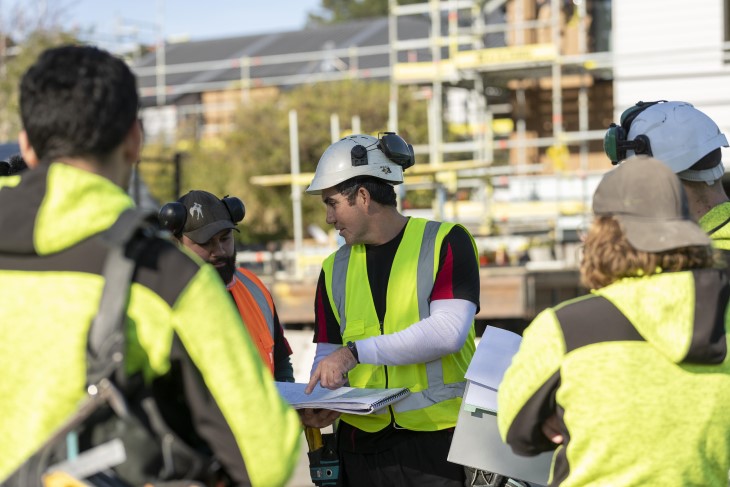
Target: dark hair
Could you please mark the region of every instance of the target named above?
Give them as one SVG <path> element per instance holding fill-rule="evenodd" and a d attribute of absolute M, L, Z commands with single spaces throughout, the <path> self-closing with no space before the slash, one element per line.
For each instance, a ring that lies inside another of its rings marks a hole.
<path fill-rule="evenodd" d="M 687 169 L 694 170 L 698 170 L 711 169 L 721 163 L 722 157 L 722 153 L 720 148 L 716 148 L 704 156 L 691 166 Z"/>
<path fill-rule="evenodd" d="M 121 143 L 136 119 L 139 101 L 135 77 L 124 61 L 97 47 L 69 45 L 45 50 L 23 76 L 20 86 L 20 108 L 23 127 L 27 133 L 30 144 L 41 161 L 47 162 L 60 157 L 93 157 L 103 162 L 106 156 Z"/>
<path fill-rule="evenodd" d="M 351 206 L 354 202 L 357 189 L 364 187 L 370 194 L 371 199 L 376 202 L 385 206 L 396 206 L 396 195 L 392 185 L 380 179 L 366 176 L 367 177 L 357 177 L 349 179 L 340 183 L 335 186 L 335 190 L 346 197 Z"/>

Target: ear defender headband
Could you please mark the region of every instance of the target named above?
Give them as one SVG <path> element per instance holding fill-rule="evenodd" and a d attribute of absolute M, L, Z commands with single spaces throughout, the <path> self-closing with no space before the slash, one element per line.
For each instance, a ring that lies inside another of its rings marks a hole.
<path fill-rule="evenodd" d="M 628 141 L 627 137 L 630 130 L 630 126 L 634 119 L 642 112 L 651 106 L 660 103 L 666 102 L 666 100 L 658 100 L 660 101 L 646 102 L 639 101 L 636 105 L 629 108 L 623 112 L 620 118 L 620 125 L 611 123 L 604 137 L 604 150 L 614 166 L 625 159 L 627 150 L 632 150 L 636 154 L 652 155 L 649 138 L 645 135 L 637 135 L 634 140 Z"/>
<path fill-rule="evenodd" d="M 405 170 L 415 164 L 415 157 L 412 145 L 407 143 L 405 140 L 394 132 L 384 132 L 382 137 L 377 140 L 377 146 L 389 160 L 401 166 Z M 360 145 L 356 145 L 351 150 L 351 159 L 353 167 L 368 165 L 367 147 Z"/>
<path fill-rule="evenodd" d="M 165 204 L 160 210 L 158 214 L 158 221 L 163 228 L 169 231 L 179 239 L 182 235 L 187 218 L 187 210 L 184 204 L 176 201 Z M 239 198 L 226 196 L 220 200 L 227 210 L 232 222 L 236 224 L 242 221 L 245 216 L 245 205 Z"/>

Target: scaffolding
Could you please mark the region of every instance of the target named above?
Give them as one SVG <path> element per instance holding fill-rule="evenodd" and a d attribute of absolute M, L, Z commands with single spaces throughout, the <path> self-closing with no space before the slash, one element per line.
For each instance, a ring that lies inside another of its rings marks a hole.
<path fill-rule="evenodd" d="M 428 141 L 414 146 L 420 160 L 428 159 L 427 167 L 411 169 L 404 188 L 434 188 L 433 217 L 461 221 L 480 234 L 493 234 L 496 221 L 499 233 L 523 233 L 554 230 L 562 214 L 585 214 L 591 191 L 591 176 L 607 170 L 601 142 L 606 127 L 613 117 L 612 60 L 610 49 L 610 0 L 458 0 L 429 0 L 405 5 L 389 0 L 389 17 L 361 23 L 361 29 L 387 28 L 388 42 L 346 47 L 327 41 L 316 50 L 273 53 L 260 49 L 281 33 L 242 39 L 227 58 L 184 62 L 174 61 L 175 46 L 165 46 L 166 55 L 155 56 L 135 67 L 142 96 L 148 103 L 143 115 L 149 132 L 166 123 L 180 128 L 189 119 L 198 137 L 215 136 L 225 131 L 237 107 L 258 97 L 272 97 L 284 86 L 349 79 L 389 79 L 391 86 L 388 129 L 398 131 L 398 87 L 415 86 L 428 101 Z M 469 223 L 465 203 L 453 203 L 455 193 L 465 188 L 478 201 L 472 206 L 480 221 Z M 259 184 L 291 184 L 293 177 L 259 177 Z M 412 30 L 404 37 L 402 30 L 416 25 L 424 26 L 415 37 Z M 582 183 L 578 200 L 572 195 L 576 178 Z M 524 201 L 498 201 L 504 192 Z M 515 195 L 515 181 L 528 190 Z M 317 31 L 302 32 L 301 39 L 317 35 Z M 459 105 L 465 107 L 458 115 L 451 115 Z M 301 174 L 296 180 L 306 180 L 311 175 Z M 554 188 L 545 190 L 551 177 Z"/>
<path fill-rule="evenodd" d="M 553 174 L 556 179 L 578 176 L 584 183 L 579 206 L 570 201 L 571 212 L 585 213 L 589 196 L 588 182 L 591 171 L 603 172 L 605 162 L 600 143 L 613 112 L 611 91 L 612 65 L 608 42 L 597 42 L 596 37 L 610 38 L 610 25 L 589 19 L 587 8 L 590 3 L 591 14 L 606 17 L 608 2 L 580 0 L 567 4 L 560 0 L 534 1 L 522 0 L 426 0 L 421 3 L 399 5 L 397 0 L 390 0 L 391 92 L 390 130 L 398 129 L 397 97 L 399 85 L 418 86 L 429 94 L 428 144 L 416 147 L 416 151 L 428 155 L 429 164 L 440 165 L 447 160 L 463 164 L 467 153 L 471 167 L 435 179 L 438 207 L 442 207 L 447 194 L 464 183 L 481 177 L 485 186 L 479 190 L 489 194 L 483 200 L 489 205 L 494 174 L 521 176 Z M 444 101 L 452 90 L 467 92 L 467 129 L 458 142 L 445 141 L 445 135 L 454 133 L 451 127 L 444 127 Z M 401 41 L 397 29 L 398 19 L 405 16 L 428 17 L 431 25 L 429 38 Z M 565 208 L 559 191 L 555 191 L 554 217 L 559 216 Z M 548 96 L 550 101 L 549 118 L 535 112 Z M 493 221 L 485 221 L 480 231 L 488 233 Z M 565 107 L 570 109 L 570 122 L 566 128 Z M 500 124 L 507 127 L 508 135 L 498 133 Z M 536 211 L 536 216 L 544 220 L 545 214 Z"/>
<path fill-rule="evenodd" d="M 480 320 L 531 319 L 538 310 L 579 294 L 575 253 L 565 245 L 554 247 L 553 267 L 511 265 L 503 250 L 490 256 L 490 245 L 510 246 L 513 241 L 525 243 L 535 235 L 561 231 L 560 216 L 586 214 L 591 174 L 601 175 L 610 166 L 602 152 L 603 131 L 613 118 L 612 63 L 609 45 L 596 40 L 599 34 L 607 38 L 611 27 L 596 22 L 597 6 L 610 5 L 610 0 L 543 0 L 431 0 L 405 5 L 391 0 L 389 17 L 358 25 L 367 29 L 387 24 L 388 38 L 355 48 L 321 44 L 318 49 L 293 45 L 299 52 L 275 53 L 256 50 L 274 37 L 247 38 L 231 48 L 229 57 L 191 62 L 176 61 L 174 52 L 136 67 L 147 111 L 157 111 L 172 119 L 194 118 L 200 137 L 226 131 L 225 114 L 261 96 L 274 96 L 283 86 L 348 79 L 387 79 L 391 83 L 388 130 L 399 131 L 398 88 L 410 86 L 428 100 L 428 138 L 415 146 L 419 163 L 407 171 L 405 183 L 396 188 L 434 190 L 434 205 L 425 216 L 463 223 L 474 233 L 480 252 L 481 301 L 490 305 L 481 307 Z M 284 322 L 311 322 L 311 299 L 323 257 L 332 250 L 303 245 L 301 216 L 297 214 L 302 187 L 310 183 L 313 174 L 299 172 L 296 147 L 291 146 L 291 173 L 252 177 L 253 184 L 291 187 L 295 227 L 293 242 L 270 254 L 263 252 L 240 253 L 239 262 L 267 268 L 273 293 Z M 406 18 L 415 17 L 423 35 L 402 35 Z M 544 248 L 536 248 L 531 264 L 544 264 L 551 256 L 537 256 Z M 331 119 L 331 140 L 341 136 L 337 117 Z M 467 191 L 473 200 L 456 202 L 456 193 Z M 284 69 L 292 65 L 313 69 L 307 73 Z M 296 128 L 295 114 L 290 114 L 290 126 Z M 360 124 L 353 113 L 352 129 Z M 145 129 L 153 128 L 145 118 Z"/>

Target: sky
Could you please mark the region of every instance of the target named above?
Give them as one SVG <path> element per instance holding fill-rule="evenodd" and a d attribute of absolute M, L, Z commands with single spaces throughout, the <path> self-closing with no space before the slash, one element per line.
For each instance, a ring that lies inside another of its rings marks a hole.
<path fill-rule="evenodd" d="M 317 10 L 322 0 L 0 0 L 0 11 L 6 12 L 17 5 L 31 12 L 50 11 L 59 19 L 62 25 L 88 32 L 85 39 L 111 49 L 133 41 L 154 42 L 161 31 L 168 40 L 194 40 L 300 29 L 304 27 L 308 12 Z"/>

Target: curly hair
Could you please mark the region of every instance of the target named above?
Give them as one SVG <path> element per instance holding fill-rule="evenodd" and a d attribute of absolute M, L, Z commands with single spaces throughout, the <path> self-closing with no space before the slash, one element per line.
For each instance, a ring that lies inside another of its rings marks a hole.
<path fill-rule="evenodd" d="M 661 272 L 679 271 L 693 269 L 710 268 L 716 265 L 717 257 L 711 246 L 691 246 L 655 253 L 640 251 L 634 248 L 627 240 L 618 221 L 611 216 L 602 216 L 595 219 L 585 239 L 580 271 L 582 284 L 591 289 L 599 289 L 625 277 L 636 277 L 652 275 Z"/>
<path fill-rule="evenodd" d="M 67 45 L 46 50 L 25 73 L 20 84 L 20 109 L 23 126 L 27 133 L 30 144 L 41 161 L 49 162 L 55 158 L 68 157 L 95 157 L 101 161 L 121 143 L 137 118 L 139 101 L 135 76 L 123 60 L 103 50 L 90 46 Z"/>

